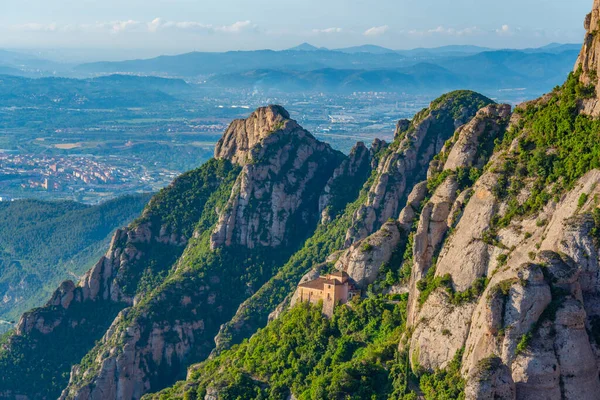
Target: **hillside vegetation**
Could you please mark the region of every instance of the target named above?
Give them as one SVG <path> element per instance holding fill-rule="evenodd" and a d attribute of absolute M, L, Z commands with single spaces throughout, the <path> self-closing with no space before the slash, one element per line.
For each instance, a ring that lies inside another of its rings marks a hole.
<path fill-rule="evenodd" d="M 68 278 L 72 279 L 84 274 L 106 249 L 114 230 L 133 220 L 141 211 L 150 198 L 149 194 L 122 197 L 93 207 L 73 202 L 47 202 L 32 200 L 22 200 L 10 202 L 0 202 L 0 293 L 3 293 L 4 300 L 0 305 L 0 319 L 17 320 L 22 313 L 28 309 L 42 305 L 61 281 Z"/>

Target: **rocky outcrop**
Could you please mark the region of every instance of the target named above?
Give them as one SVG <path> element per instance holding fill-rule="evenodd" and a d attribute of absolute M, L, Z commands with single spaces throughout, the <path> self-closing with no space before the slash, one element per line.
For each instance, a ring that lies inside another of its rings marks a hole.
<path fill-rule="evenodd" d="M 24 348 L 37 356 L 41 366 L 46 372 L 47 380 L 53 383 L 47 385 L 48 394 L 40 395 L 36 393 L 33 397 L 56 398 L 68 383 L 65 379 L 66 368 L 78 363 L 87 352 L 93 349 L 95 341 L 101 338 L 121 310 L 138 305 L 144 295 L 157 286 L 170 270 L 175 270 L 176 262 L 193 236 L 198 236 L 199 232 L 194 233 L 209 197 L 220 189 L 229 189 L 238 169 L 227 162 L 217 162 L 212 160 L 197 170 L 182 175 L 149 202 L 141 217 L 127 227 L 116 231 L 107 252 L 81 279 L 77 285 L 71 281 L 64 282 L 54 293 L 47 305 L 24 314 L 5 348 L 7 352 L 23 352 Z M 38 371 L 27 369 L 17 363 L 13 368 L 24 372 L 22 379 L 35 379 L 40 376 Z M 23 387 L 26 394 L 29 387 Z M 45 362 L 53 362 L 51 367 Z"/>
<path fill-rule="evenodd" d="M 407 199 L 407 204 L 402 210 L 399 217 L 399 222 L 401 226 L 405 231 L 409 232 L 418 214 L 421 210 L 422 203 L 428 194 L 427 182 L 423 181 L 415 185 L 412 190 Z"/>
<path fill-rule="evenodd" d="M 452 275 L 454 287 L 460 291 L 466 290 L 475 279 L 488 275 L 489 270 L 488 263 L 492 257 L 493 251 L 483 239 L 484 232 L 489 228 L 492 218 L 495 214 L 497 201 L 491 191 L 496 181 L 494 177 L 485 175 L 477 181 L 473 189 L 473 194 L 467 204 L 461 217 L 456 226 L 454 234 L 449 237 L 446 244 L 440 253 L 436 268 L 436 275 L 441 276 L 449 273 Z"/>
<path fill-rule="evenodd" d="M 515 385 L 512 379 L 509 368 L 503 364 L 501 359 L 495 356 L 491 356 L 481 361 L 468 377 L 468 383 L 465 389 L 465 397 L 469 400 L 487 399 L 502 400 L 514 400 L 516 397 L 516 392 Z"/>
<path fill-rule="evenodd" d="M 133 298 L 123 294 L 116 279 L 120 271 L 126 270 L 129 264 L 133 263 L 141 257 L 142 253 L 136 250 L 134 246 L 126 247 L 122 245 L 130 240 L 134 243 L 148 243 L 151 239 L 150 231 L 146 225 L 141 225 L 133 229 L 128 228 L 117 230 L 114 235 L 108 251 L 81 279 L 77 285 L 70 281 L 64 281 L 53 294 L 46 307 L 60 307 L 64 311 L 57 313 L 47 313 L 44 308 L 24 313 L 17 325 L 16 331 L 17 335 L 29 334 L 33 328 L 44 334 L 48 334 L 61 324 L 63 320 L 67 315 L 65 311 L 69 309 L 73 303 L 104 301 L 133 305 Z"/>
<path fill-rule="evenodd" d="M 28 334 L 34 326 L 41 332 L 47 334 L 61 323 L 61 315 L 67 315 L 72 303 L 98 302 L 106 302 L 127 305 L 133 305 L 134 301 L 132 294 L 123 291 L 122 284 L 132 284 L 123 279 L 146 254 L 142 249 L 149 245 L 159 243 L 169 245 L 175 253 L 182 252 L 187 239 L 181 236 L 175 235 L 165 229 L 160 229 L 160 236 L 154 233 L 150 221 L 117 230 L 113 236 L 108 251 L 91 269 L 87 271 L 77 284 L 71 281 L 64 281 L 54 293 L 45 308 L 38 309 L 23 314 L 17 326 L 17 334 Z M 67 312 L 51 314 L 57 317 L 49 324 L 46 308 L 59 306 Z M 168 253 L 166 247 L 163 252 Z"/>
<path fill-rule="evenodd" d="M 61 395 L 61 399 L 88 399 L 92 400 L 115 399 L 138 399 L 152 388 L 151 376 L 156 368 L 167 370 L 179 365 L 190 353 L 196 339 L 204 329 L 204 321 L 200 319 L 192 322 L 175 321 L 171 323 L 148 323 L 148 315 L 137 316 L 137 323 L 129 325 L 128 329 L 123 329 L 123 319 L 127 318 L 129 311 L 127 310 L 118 316 L 102 339 L 102 344 L 113 343 L 119 343 L 119 346 L 111 347 L 109 353 L 98 353 L 94 361 L 99 367 L 99 372 L 91 381 L 72 385 L 80 379 L 86 379 L 85 371 L 80 370 L 79 366 L 74 367 L 71 376 L 71 383 Z M 178 340 L 173 340 L 174 335 Z"/>
<path fill-rule="evenodd" d="M 390 261 L 400 242 L 401 238 L 401 234 L 397 221 L 388 221 L 379 230 L 367 238 L 354 244 L 348 249 L 341 254 L 335 265 L 336 270 L 345 271 L 360 289 L 365 289 L 377 279 L 381 266 Z"/>
<path fill-rule="evenodd" d="M 510 118 L 510 106 L 493 104 L 480 109 L 474 118 L 466 124 L 458 128 L 452 138 L 446 142 L 440 154 L 431 164 L 429 170 L 430 180 L 438 179 L 439 173 L 450 173 L 433 192 L 427 204 L 423 205 L 414 237 L 413 262 L 410 281 L 411 295 L 409 299 L 408 322 L 414 325 L 417 315 L 417 301 L 419 294 L 417 283 L 422 280 L 432 266 L 434 258 L 440 250 L 450 228 L 455 226 L 462 218 L 462 211 L 473 193 L 470 189 L 462 187 L 456 173 L 459 169 L 480 168 L 488 161 L 495 139 L 502 136 Z M 401 213 L 400 220 L 407 227 L 416 216 L 414 201 L 424 197 L 422 185 L 415 185 L 414 198 Z M 440 265 L 436 275 L 441 276 L 445 275 L 444 266 Z"/>
<path fill-rule="evenodd" d="M 595 85 L 595 96 L 583 100 L 581 109 L 583 113 L 593 116 L 600 116 L 600 85 L 598 85 L 598 78 L 600 75 L 600 37 L 598 33 L 600 29 L 600 0 L 594 0 L 592 12 L 585 17 L 584 26 L 586 33 L 582 49 L 576 62 L 574 71 L 577 72 L 581 69 L 582 73 L 580 77 L 581 82 L 587 85 Z"/>
<path fill-rule="evenodd" d="M 220 159 L 228 159 L 237 164 L 241 165 L 245 165 L 251 162 L 253 158 L 251 154 L 256 145 L 276 131 L 293 131 L 298 129 L 298 125 L 293 121 L 290 120 L 290 115 L 283 107 L 275 105 L 262 107 L 253 112 L 247 119 L 239 119 L 232 122 L 216 145 L 214 153 L 215 158 Z"/>
<path fill-rule="evenodd" d="M 363 142 L 358 142 L 352 149 L 347 159 L 342 162 L 335 170 L 329 179 L 319 199 L 319 212 L 321 215 L 321 223 L 329 223 L 337 213 L 339 213 L 348 202 L 355 198 L 363 183 L 367 178 L 371 171 L 371 151 L 365 146 Z"/>
<path fill-rule="evenodd" d="M 476 154 L 482 147 L 477 139 L 493 140 L 506 126 L 509 108 L 493 106 L 481 110 L 476 118 L 459 129 L 443 150 L 430 169 L 431 180 L 445 171 L 448 176 L 435 190 L 427 204 L 423 205 L 414 238 L 413 266 L 410 284 L 408 323 L 414 325 L 409 350 L 412 367 L 432 370 L 445 367 L 459 350 L 464 347 L 462 370 L 467 381 L 466 394 L 467 399 L 501 398 L 506 399 L 565 398 L 569 399 L 592 398 L 600 383 L 598 378 L 599 364 L 593 341 L 588 334 L 590 322 L 598 312 L 597 301 L 598 247 L 590 235 L 594 225 L 588 212 L 597 206 L 590 198 L 597 198 L 600 171 L 592 171 L 582 178 L 571 191 L 556 203 L 551 203 L 537 216 L 516 221 L 498 230 L 494 239 L 485 238 L 494 216 L 505 212 L 507 206 L 492 193 L 498 181 L 495 165 L 505 162 L 500 154 L 494 155 L 491 165 L 475 184 L 469 202 L 465 204 L 464 192 L 458 195 L 453 169 L 484 165 Z M 437 289 L 422 302 L 415 284 L 430 270 L 436 247 L 441 250 L 434 270 L 436 277 L 450 276 L 451 290 Z M 481 297 L 465 301 L 451 300 L 449 292 L 468 292 L 476 280 L 491 277 Z M 406 226 L 416 211 L 410 204 L 401 214 L 401 222 Z M 526 198 L 528 188 L 525 184 L 519 199 Z M 445 241 L 442 236 L 454 225 L 452 233 Z M 416 188 L 414 198 L 423 198 Z"/>
<path fill-rule="evenodd" d="M 411 352 L 420 366 L 435 369 L 449 362 L 457 348 L 464 346 L 463 371 L 468 383 L 466 393 L 468 399 L 483 399 L 500 390 L 504 393 L 500 398 L 533 399 L 541 398 L 592 399 L 600 386 L 598 375 L 600 366 L 594 342 L 588 334 L 590 322 L 598 312 L 597 301 L 598 247 L 589 234 L 595 227 L 588 212 L 596 206 L 591 199 L 582 205 L 581 198 L 594 198 L 599 195 L 600 171 L 591 171 L 557 204 L 549 204 L 541 216 L 516 222 L 498 232 L 501 247 L 483 242 L 481 236 L 488 228 L 492 216 L 502 207 L 488 189 L 494 184 L 494 172 L 488 172 L 475 184 L 474 193 L 451 237 L 444 245 L 437 265 L 436 276 L 450 274 L 455 290 L 467 290 L 478 277 L 492 276 L 486 290 L 477 301 L 451 306 L 440 291 L 432 293 L 413 319 L 417 323 L 411 341 Z M 500 359 L 499 367 L 482 379 L 480 367 L 490 356 Z M 464 321 L 469 326 L 455 326 L 447 321 Z M 507 254 L 502 264 L 497 259 L 503 251 Z M 541 218 L 549 220 L 547 224 L 539 224 Z M 437 315 L 453 315 L 445 320 Z"/>
<path fill-rule="evenodd" d="M 445 156 L 447 150 L 447 158 L 442 170 L 455 170 L 459 168 L 474 167 L 481 168 L 487 163 L 494 145 L 494 139 L 501 137 L 506 129 L 511 116 L 511 107 L 507 104 L 493 104 L 479 110 L 474 118 L 466 124 L 458 129 L 455 135 L 456 141 L 452 140 L 448 142 L 440 155 Z"/>
<path fill-rule="evenodd" d="M 481 97 L 474 101 L 462 99 L 457 101 L 457 93 L 451 93 L 440 100 L 416 116 L 408 127 L 406 121 L 401 121 L 398 125 L 396 138 L 383 155 L 378 165 L 377 176 L 369 191 L 366 202 L 355 212 L 352 224 L 346 235 L 346 246 L 366 237 L 375 231 L 390 218 L 396 218 L 400 212 L 402 202 L 414 184 L 425 178 L 426 172 L 430 162 L 458 127 L 472 119 L 482 105 L 492 103 L 489 99 Z"/>
<path fill-rule="evenodd" d="M 446 235 L 450 225 L 449 221 L 450 213 L 459 191 L 459 186 L 455 176 L 451 175 L 438 187 L 428 203 L 424 205 L 419 218 L 418 226 L 414 235 L 413 256 L 413 261 L 409 286 L 411 289 L 411 295 L 409 299 L 408 318 L 409 323 L 414 323 L 416 318 L 417 306 L 417 302 L 419 294 L 417 287 L 417 283 L 424 278 L 432 266 L 433 260 L 439 249 Z"/>
<path fill-rule="evenodd" d="M 270 106 L 256 111 L 246 120 L 235 121 L 228 129 L 215 150 L 215 158 L 225 158 L 244 166 L 232 190 L 230 198 L 220 216 L 211 238 L 211 248 L 236 245 L 248 248 L 265 247 L 276 247 L 291 243 L 294 239 L 305 238 L 307 232 L 316 225 L 319 208 L 319 198 L 327 182 L 343 159 L 343 155 L 335 151 L 328 145 L 317 140 L 308 132 L 300 127 L 280 106 Z"/>
<path fill-rule="evenodd" d="M 133 305 L 128 317 L 115 322 L 108 335 L 87 357 L 94 356 L 94 367 L 83 370 L 74 370 L 68 387 L 63 393 L 63 398 L 92 399 L 97 398 L 138 399 L 152 388 L 171 382 L 194 360 L 206 359 L 214 346 L 213 339 L 217 334 L 216 345 L 220 346 L 218 332 L 243 304 L 285 261 L 317 225 L 319 217 L 319 198 L 334 171 L 346 158 L 315 138 L 288 117 L 288 113 L 277 105 L 256 110 L 247 120 L 235 121 L 228 129 L 215 152 L 215 156 L 242 165 L 241 171 L 232 186 L 228 200 L 218 210 L 218 220 L 210 236 L 210 250 L 203 247 L 201 231 L 191 240 L 177 263 L 177 274 L 148 296 Z M 355 168 L 369 167 L 368 149 L 359 145 L 352 163 L 347 163 L 342 173 L 351 174 Z M 277 255 L 267 255 L 262 248 L 277 248 Z M 248 272 L 259 265 L 262 271 Z"/>
<path fill-rule="evenodd" d="M 457 352 L 464 347 L 466 336 L 469 332 L 474 304 L 466 307 L 457 307 L 450 302 L 444 290 L 439 289 L 430 295 L 427 306 L 419 315 L 420 321 L 416 326 L 410 342 L 409 354 L 413 370 L 418 370 L 422 368 L 426 370 L 433 370 L 437 368 L 445 368 Z"/>

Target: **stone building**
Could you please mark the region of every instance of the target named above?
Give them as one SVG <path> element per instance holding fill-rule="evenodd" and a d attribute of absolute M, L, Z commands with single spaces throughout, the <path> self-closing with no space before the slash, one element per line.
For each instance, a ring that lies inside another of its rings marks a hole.
<path fill-rule="evenodd" d="M 359 292 L 350 281 L 348 273 L 341 271 L 337 271 L 324 276 L 320 276 L 314 280 L 302 283 L 298 285 L 299 301 L 308 302 L 315 304 L 322 300 L 323 302 L 323 313 L 329 317 L 333 316 L 333 311 L 336 304 L 345 304 L 355 295 L 359 294 Z"/>

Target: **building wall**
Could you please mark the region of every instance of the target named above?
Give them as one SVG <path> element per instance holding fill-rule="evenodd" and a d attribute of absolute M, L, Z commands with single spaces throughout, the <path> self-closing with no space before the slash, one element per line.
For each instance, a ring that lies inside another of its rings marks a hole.
<path fill-rule="evenodd" d="M 309 302 L 313 304 L 317 303 L 324 298 L 324 294 L 323 291 L 317 289 L 301 288 L 300 291 L 300 301 L 304 301 Z"/>
<path fill-rule="evenodd" d="M 337 304 L 344 304 L 348 302 L 349 298 L 349 286 L 346 278 L 344 284 L 324 284 L 323 290 L 300 287 L 300 301 L 315 304 L 322 300 L 323 302 L 323 312 L 327 317 L 332 317 L 334 309 Z"/>
<path fill-rule="evenodd" d="M 342 285 L 326 284 L 324 286 L 323 310 L 324 314 L 330 317 L 333 315 L 333 311 L 336 305 L 340 303 L 343 304 L 347 303 L 348 299 L 348 283 Z"/>

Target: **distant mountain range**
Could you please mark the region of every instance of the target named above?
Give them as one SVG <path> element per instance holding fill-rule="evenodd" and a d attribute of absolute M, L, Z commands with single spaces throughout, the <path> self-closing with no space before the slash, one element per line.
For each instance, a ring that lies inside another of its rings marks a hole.
<path fill-rule="evenodd" d="M 317 47 L 307 43 L 303 43 L 289 49 L 291 51 L 334 51 L 352 54 L 360 53 L 377 54 L 399 54 L 407 56 L 432 55 L 444 56 L 450 54 L 474 54 L 491 51 L 504 50 L 512 50 L 510 49 L 495 49 L 487 47 L 468 45 L 450 45 L 432 48 L 418 48 L 406 50 L 395 50 L 380 46 L 367 44 L 367 45 L 354 46 L 345 48 L 329 49 L 322 47 Z M 557 53 L 570 50 L 579 51 L 582 44 L 571 44 L 551 43 L 545 46 L 537 48 L 531 48 L 515 51 Z"/>
<path fill-rule="evenodd" d="M 304 43 L 293 48 L 281 51 L 264 50 L 215 53 L 195 52 L 172 56 L 114 62 L 97 62 L 71 66 L 43 60 L 31 55 L 0 50 L 0 74 L 30 77 L 59 76 L 84 78 L 115 74 L 158 76 L 183 79 L 199 83 L 207 89 L 236 88 L 289 91 L 390 91 L 413 92 L 430 90 L 437 92 L 465 87 L 477 90 L 512 88 L 524 88 L 536 90 L 547 90 L 559 83 L 572 67 L 577 57 L 580 45 L 552 43 L 544 47 L 518 50 L 496 50 L 475 46 L 448 46 L 407 50 L 395 50 L 373 45 L 365 45 L 331 50 Z M 129 90 L 134 81 L 122 82 Z M 177 82 L 178 90 L 183 88 L 183 82 Z M 156 88 L 156 80 L 149 88 Z M 88 85 L 99 84 L 89 80 Z M 146 86 L 137 89 L 149 90 Z"/>
<path fill-rule="evenodd" d="M 0 103 L 4 106 L 29 107 L 52 106 L 83 108 L 102 108 L 139 107 L 157 103 L 170 103 L 176 101 L 174 95 L 180 94 L 191 89 L 185 81 L 178 79 L 169 79 L 148 76 L 144 77 L 124 75 L 114 75 L 85 79 L 75 79 L 48 77 L 36 79 L 17 76 L 3 75 L 0 69 Z"/>
<path fill-rule="evenodd" d="M 309 71 L 287 70 L 268 68 L 214 75 L 207 80 L 206 85 L 227 88 L 251 88 L 261 90 L 275 89 L 285 91 L 399 91 L 403 92 L 434 91 L 446 91 L 466 87 L 472 89 L 483 90 L 509 88 L 525 88 L 533 90 L 548 90 L 558 83 L 571 69 L 577 57 L 578 51 L 569 50 L 557 53 L 530 52 L 508 50 L 485 52 L 467 56 L 441 58 L 395 68 L 367 69 L 350 69 L 322 68 Z"/>
<path fill-rule="evenodd" d="M 0 74 L 6 74 L 35 77 L 44 76 L 48 76 L 57 74 L 66 74 L 73 66 L 48 60 L 24 53 L 0 49 Z"/>

